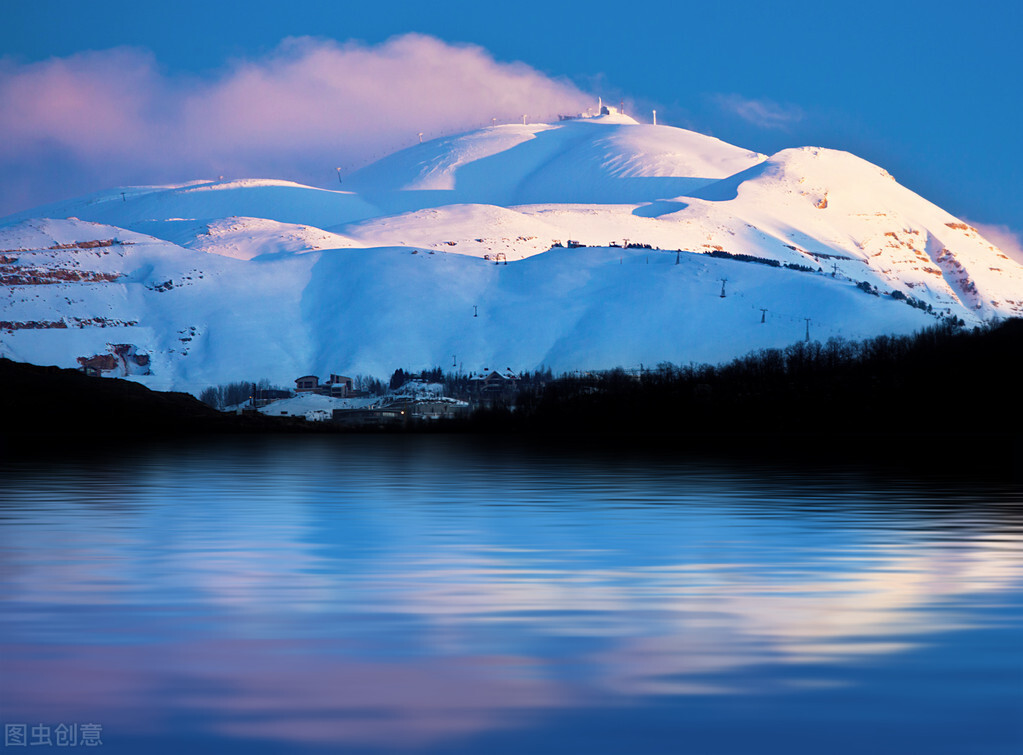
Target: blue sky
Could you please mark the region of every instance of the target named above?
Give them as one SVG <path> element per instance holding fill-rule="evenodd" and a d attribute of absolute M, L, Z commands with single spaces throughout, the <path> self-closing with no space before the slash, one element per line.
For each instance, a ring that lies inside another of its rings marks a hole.
<path fill-rule="evenodd" d="M 78 53 L 130 47 L 134 54 L 99 69 L 129 69 L 143 61 L 155 89 L 179 112 L 190 90 L 206 88 L 243 64 L 275 59 L 287 37 L 315 37 L 320 43 L 358 41 L 360 51 L 377 51 L 390 38 L 412 32 L 449 43 L 479 45 L 500 65 L 521 61 L 540 74 L 612 100 L 621 99 L 643 119 L 656 107 L 659 121 L 698 130 L 765 153 L 804 143 L 848 150 L 885 167 L 903 184 L 959 216 L 1023 231 L 1023 202 L 1016 187 L 1023 163 L 1017 141 L 1023 106 L 1023 67 L 1018 50 L 1023 23 L 1023 6 L 1014 2 L 881 2 L 833 3 L 539 2 L 528 0 L 513 3 L 185 2 L 171 3 L 37 1 L 7 5 L 0 31 L 0 82 L 23 79 L 53 58 L 64 58 L 71 69 L 79 64 Z M 205 176 L 174 174 L 173 166 L 144 163 L 112 160 L 106 173 L 100 152 L 36 134 L 34 141 L 0 153 L 0 168 L 9 186 L 0 196 L 0 213 L 124 182 L 180 180 Z M 0 122 L 0 138 L 18 115 L 23 89 L 9 88 Z M 262 166 L 249 150 L 229 167 L 288 170 L 284 154 Z M 179 159 L 180 170 L 216 166 L 216 146 L 204 144 L 203 160 Z M 138 129 L 174 120 L 150 101 Z M 345 144 L 376 153 L 405 145 L 351 140 Z M 298 178 L 327 186 L 330 175 L 312 176 L 306 169 Z M 179 145 L 167 138 L 168 152 L 187 149 L 194 136 Z M 301 123 L 289 119 L 295 140 L 302 140 Z M 457 107 L 443 128 L 458 130 Z M 75 120 L 76 108 L 68 106 L 59 116 Z M 375 86 L 385 90 L 397 82 L 380 80 Z M 450 109 L 443 96 L 438 96 L 437 109 Z M 133 106 L 120 104 L 106 110 L 131 111 Z M 213 121 L 210 128 L 226 128 L 229 121 Z M 121 136 L 127 155 L 134 140 Z M 351 153 L 336 162 L 359 162 Z M 261 122 L 277 116 L 260 111 Z"/>

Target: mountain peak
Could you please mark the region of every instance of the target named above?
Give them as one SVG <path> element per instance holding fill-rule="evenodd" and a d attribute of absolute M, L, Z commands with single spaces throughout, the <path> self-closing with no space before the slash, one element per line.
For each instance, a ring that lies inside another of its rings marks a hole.
<path fill-rule="evenodd" d="M 759 348 L 779 348 L 800 340 L 913 332 L 948 317 L 968 324 L 1023 315 L 1023 269 L 969 226 L 898 183 L 883 169 L 847 152 L 812 147 L 788 148 L 768 157 L 683 128 L 642 124 L 611 110 L 601 116 L 564 118 L 556 123 L 496 125 L 415 145 L 345 178 L 342 192 L 284 181 L 248 179 L 115 189 L 0 220 L 0 273 L 9 295 L 0 299 L 0 355 L 37 363 L 114 365 L 123 375 L 156 387 L 198 392 L 210 384 L 266 378 L 283 385 L 304 374 L 387 374 L 396 367 L 497 364 L 524 371 L 546 365 L 558 371 L 669 362 L 719 362 Z"/>
<path fill-rule="evenodd" d="M 414 145 L 350 175 L 347 184 L 376 203 L 393 210 L 407 210 L 432 204 L 472 203 L 502 205 L 549 203 L 616 204 L 642 202 L 687 193 L 762 161 L 764 156 L 692 131 L 665 126 L 641 125 L 628 116 L 615 112 L 596 117 L 567 117 L 555 124 L 513 124 L 486 128 Z"/>

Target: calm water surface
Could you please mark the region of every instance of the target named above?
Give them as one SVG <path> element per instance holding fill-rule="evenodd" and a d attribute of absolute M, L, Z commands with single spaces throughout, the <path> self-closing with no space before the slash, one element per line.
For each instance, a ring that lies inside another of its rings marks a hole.
<path fill-rule="evenodd" d="M 1023 751 L 1023 535 L 1018 490 L 928 483 L 817 469 L 799 473 L 660 457 L 557 452 L 442 438 L 287 438 L 145 451 L 85 462 L 0 461 L 0 716 L 7 736 L 24 726 L 28 751 L 62 726 L 98 724 L 103 752 L 711 753 L 1014 753 Z"/>

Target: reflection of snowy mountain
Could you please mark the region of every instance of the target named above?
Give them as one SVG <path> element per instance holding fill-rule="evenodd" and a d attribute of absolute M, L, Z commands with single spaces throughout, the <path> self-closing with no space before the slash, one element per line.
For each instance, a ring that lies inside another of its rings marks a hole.
<path fill-rule="evenodd" d="M 801 338 L 858 337 L 913 331 L 948 315 L 970 323 L 1023 314 L 1023 269 L 965 224 L 897 183 L 885 171 L 850 154 L 817 148 L 789 149 L 768 158 L 680 128 L 639 125 L 623 115 L 550 124 L 498 126 L 414 146 L 355 173 L 345 182 L 359 193 L 321 190 L 281 181 L 254 180 L 118 189 L 29 211 L 0 221 L 0 273 L 7 292 L 0 306 L 0 354 L 19 360 L 73 366 L 93 358 L 154 387 L 199 391 L 208 384 L 263 377 L 284 384 L 307 372 L 387 375 L 396 368 L 486 364 L 528 371 L 544 365 L 560 370 L 726 359 L 760 347 L 785 345 Z M 125 370 L 119 352 L 147 362 Z"/>

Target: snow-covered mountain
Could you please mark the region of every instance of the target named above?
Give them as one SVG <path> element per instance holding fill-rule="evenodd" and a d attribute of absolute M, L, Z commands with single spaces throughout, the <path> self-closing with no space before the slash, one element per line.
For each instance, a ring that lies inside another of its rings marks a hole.
<path fill-rule="evenodd" d="M 209 384 L 263 377 L 286 385 L 301 374 L 388 374 L 397 367 L 530 370 L 543 366 L 563 370 L 725 360 L 756 348 L 784 346 L 798 340 L 911 332 L 949 316 L 971 323 L 1023 315 L 1023 269 L 969 226 L 900 185 L 884 170 L 845 152 L 814 148 L 789 149 L 768 157 L 683 129 L 638 124 L 622 114 L 537 125 L 503 125 L 416 145 L 347 177 L 341 192 L 270 180 L 210 181 L 183 185 L 120 188 L 0 218 L 0 355 L 34 363 L 92 367 L 160 387 L 198 392 Z"/>

